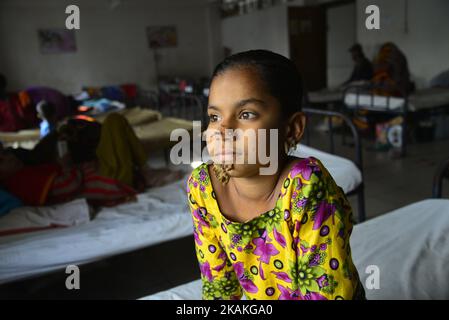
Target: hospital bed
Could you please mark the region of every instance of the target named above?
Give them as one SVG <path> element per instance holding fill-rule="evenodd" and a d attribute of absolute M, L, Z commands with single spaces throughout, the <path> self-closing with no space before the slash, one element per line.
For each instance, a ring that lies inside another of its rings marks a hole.
<path fill-rule="evenodd" d="M 404 97 L 394 97 L 377 95 L 372 93 L 376 87 L 372 85 L 356 86 L 348 86 L 345 90 L 343 96 L 343 103 L 345 108 L 349 111 L 353 112 L 359 110 L 364 110 L 372 112 L 401 116 L 403 119 L 401 126 L 401 141 L 400 154 L 405 157 L 408 140 L 407 134 L 408 124 L 411 116 L 420 117 L 424 114 L 435 114 L 443 111 L 447 111 L 449 106 L 449 88 L 432 88 L 422 89 Z"/>
<path fill-rule="evenodd" d="M 27 281 L 49 277 L 63 270 L 68 264 L 85 265 L 90 265 L 94 266 L 111 257 L 119 257 L 124 254 L 134 252 L 139 249 L 156 247 L 164 243 L 173 243 L 189 240 L 192 234 L 191 218 L 185 199 L 185 182 L 189 168 L 184 179 L 172 183 L 166 186 L 149 190 L 139 195 L 137 202 L 124 204 L 113 208 L 103 208 L 93 221 L 66 228 L 58 228 L 54 229 L 8 236 L 0 236 L 0 284 L 8 285 L 25 283 Z M 361 160 L 361 154 L 356 156 L 356 162 L 304 145 L 299 145 L 293 154 L 299 157 L 313 156 L 320 159 L 346 194 L 359 190 L 363 183 Z M 314 110 L 309 113 L 319 115 L 321 111 Z M 154 124 L 161 124 L 161 121 L 154 121 Z M 359 141 L 356 133 L 354 141 Z M 178 121 L 191 122 L 180 119 L 175 119 Z M 324 115 L 328 115 L 327 111 L 323 111 Z M 165 126 L 159 128 L 162 132 Z M 137 131 L 138 135 L 145 134 Z M 308 138 L 305 143 L 310 143 Z M 360 151 L 360 147 L 354 149 Z M 0 227 L 2 223 L 0 218 Z"/>
<path fill-rule="evenodd" d="M 411 204 L 360 224 L 355 225 L 350 239 L 353 259 L 365 289 L 367 299 L 377 300 L 442 299 L 449 300 L 449 289 L 447 285 L 449 281 L 449 209 L 449 200 L 436 198 L 425 200 Z M 196 280 L 185 284 L 141 298 L 143 300 L 201 300 L 201 280 Z M 449 166 L 449 158 L 440 167 L 435 175 L 433 191 L 441 192 L 441 182 Z M 376 273 L 379 277 L 374 281 Z"/>
<path fill-rule="evenodd" d="M 190 134 L 193 130 L 192 122 L 178 118 L 172 117 L 163 117 L 160 112 L 153 110 L 137 108 L 132 108 L 117 111 L 126 118 L 133 128 L 137 136 L 142 143 L 146 151 L 151 152 L 163 150 L 168 161 L 167 149 L 174 145 L 177 141 L 171 141 L 170 136 L 172 131 L 177 128 L 181 128 L 187 130 Z M 0 132 L 0 140 L 5 146 L 22 147 L 29 149 L 33 148 L 39 140 L 40 136 L 38 128 L 31 130 L 27 130 L 11 133 Z M 102 123 L 109 113 L 96 116 L 96 120 Z"/>
<path fill-rule="evenodd" d="M 21 130 L 16 132 L 0 132 L 0 141 L 4 144 L 8 146 L 19 147 L 26 147 L 30 145 L 32 149 L 32 147 L 39 141 L 40 137 L 40 133 L 39 129 L 29 129 L 25 130 Z M 139 126 L 161 120 L 162 116 L 160 112 L 154 110 L 144 109 L 137 107 L 135 108 L 123 109 L 119 111 L 113 111 L 123 115 L 127 119 L 131 126 Z M 98 122 L 102 123 L 110 112 L 97 115 L 94 117 Z"/>
<path fill-rule="evenodd" d="M 358 105 L 367 108 L 372 108 L 378 110 L 385 110 L 383 109 L 395 110 L 403 108 L 406 102 L 408 103 L 408 110 L 411 112 L 418 112 L 449 105 L 449 88 L 430 88 L 420 89 L 408 96 L 408 102 L 405 98 L 397 97 L 388 97 L 366 93 L 364 89 L 357 92 L 357 88 L 367 88 L 359 85 L 351 85 L 344 89 L 339 88 L 333 89 L 325 89 L 308 93 L 308 101 L 312 104 L 316 105 L 321 104 L 331 104 L 344 102 L 349 106 L 354 106 Z"/>
<path fill-rule="evenodd" d="M 134 203 L 128 203 L 112 208 L 105 208 L 90 222 L 76 226 L 0 237 L 0 283 L 5 283 L 20 279 L 41 275 L 53 271 L 63 269 L 69 264 L 75 264 L 79 265 L 96 261 L 118 254 L 131 251 L 187 236 L 192 234 L 191 218 L 186 199 L 185 189 L 187 174 L 183 179 L 162 187 L 151 189 L 144 193 L 138 195 L 138 201 Z M 314 149 L 304 145 L 299 145 L 298 150 L 300 156 L 313 156 L 320 159 L 343 190 L 348 192 L 361 183 L 362 177 L 355 164 L 346 159 Z"/>

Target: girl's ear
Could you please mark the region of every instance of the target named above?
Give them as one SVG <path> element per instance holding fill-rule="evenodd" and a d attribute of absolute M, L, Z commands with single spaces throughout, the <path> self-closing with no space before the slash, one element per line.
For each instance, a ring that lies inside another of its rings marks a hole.
<path fill-rule="evenodd" d="M 286 135 L 286 139 L 289 144 L 294 144 L 296 145 L 301 139 L 304 133 L 306 122 L 306 117 L 304 113 L 302 112 L 295 112 L 289 119 L 287 124 Z"/>

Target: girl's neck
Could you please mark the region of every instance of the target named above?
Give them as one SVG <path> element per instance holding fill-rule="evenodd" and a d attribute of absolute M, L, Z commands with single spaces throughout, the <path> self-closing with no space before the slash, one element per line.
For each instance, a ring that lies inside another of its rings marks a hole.
<path fill-rule="evenodd" d="M 249 177 L 236 178 L 232 177 L 229 185 L 230 191 L 238 195 L 240 198 L 251 202 L 256 200 L 257 202 L 264 201 L 269 202 L 275 198 L 278 190 L 280 190 L 279 185 L 288 172 L 289 165 L 291 161 L 286 155 L 279 158 L 278 168 L 275 174 L 271 175 L 256 175 Z"/>

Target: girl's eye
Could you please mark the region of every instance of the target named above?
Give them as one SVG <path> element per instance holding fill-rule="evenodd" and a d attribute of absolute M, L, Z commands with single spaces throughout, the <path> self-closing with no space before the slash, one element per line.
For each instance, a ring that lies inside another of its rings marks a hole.
<path fill-rule="evenodd" d="M 241 120 L 242 119 L 248 120 L 253 119 L 257 117 L 257 114 L 253 112 L 242 112 L 240 116 Z"/>
<path fill-rule="evenodd" d="M 218 115 L 212 114 L 210 115 L 209 116 L 210 122 L 215 122 L 219 120 L 219 119 Z"/>

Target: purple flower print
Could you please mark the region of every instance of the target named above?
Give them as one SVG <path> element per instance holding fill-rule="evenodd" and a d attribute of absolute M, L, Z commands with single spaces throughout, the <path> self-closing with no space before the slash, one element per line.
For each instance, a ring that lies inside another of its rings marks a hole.
<path fill-rule="evenodd" d="M 327 300 L 327 298 L 316 292 L 308 292 L 304 295 L 303 296 L 300 292 L 300 300 Z"/>
<path fill-rule="evenodd" d="M 279 297 L 279 300 L 298 300 L 298 290 L 294 291 L 279 284 L 276 285 L 281 293 Z"/>
<path fill-rule="evenodd" d="M 200 185 L 200 191 L 203 192 L 204 192 L 206 188 L 205 187 L 204 185 Z"/>
<path fill-rule="evenodd" d="M 277 286 L 281 293 L 279 297 L 279 300 L 327 300 L 326 297 L 325 297 L 318 293 L 314 292 L 308 292 L 304 295 L 303 296 L 299 290 L 294 291 L 289 288 L 286 288 L 281 285 L 278 284 Z"/>
<path fill-rule="evenodd" d="M 303 255 L 308 252 L 309 252 L 310 248 L 306 248 L 303 244 L 300 244 L 300 250 L 302 251 L 302 255 Z"/>
<path fill-rule="evenodd" d="M 316 164 L 307 159 L 304 160 L 299 162 L 295 164 L 291 171 L 291 176 L 294 177 L 301 173 L 302 177 L 306 180 L 310 180 L 312 174 L 315 170 L 316 166 Z"/>
<path fill-rule="evenodd" d="M 317 277 L 317 282 L 320 288 L 327 287 L 329 285 L 327 275 L 325 274 L 323 275 L 318 278 Z"/>
<path fill-rule="evenodd" d="M 252 241 L 253 243 L 256 247 L 254 251 L 254 254 L 260 257 L 258 260 L 267 264 L 269 263 L 271 256 L 273 256 L 279 254 L 279 252 L 275 247 L 273 244 L 268 243 L 267 244 L 263 238 L 257 238 Z"/>
<path fill-rule="evenodd" d="M 296 204 L 296 208 L 299 209 L 303 207 L 305 207 L 305 206 L 307 203 L 307 199 L 303 198 L 305 199 L 302 199 L 298 200 Z"/>
<path fill-rule="evenodd" d="M 219 254 L 218 259 L 219 259 L 223 260 L 222 264 L 218 265 L 217 266 L 213 268 L 213 270 L 218 272 L 222 270 L 226 265 L 227 261 L 226 260 L 227 256 L 226 258 L 226 253 L 223 251 Z"/>
<path fill-rule="evenodd" d="M 252 250 L 253 248 L 254 247 L 250 244 L 247 244 L 244 248 L 244 250 Z"/>
<path fill-rule="evenodd" d="M 310 260 L 309 265 L 310 267 L 314 266 L 318 266 L 320 261 L 321 256 L 319 255 L 321 254 L 316 253 L 312 255 Z"/>
<path fill-rule="evenodd" d="M 197 245 L 201 246 L 202 245 L 202 241 L 199 236 L 196 230 L 196 228 L 194 228 L 193 235 L 194 235 L 194 239 L 197 244 Z"/>
<path fill-rule="evenodd" d="M 206 262 L 202 264 L 200 262 L 200 270 L 202 275 L 206 277 L 209 282 L 213 280 L 213 277 L 211 271 L 209 262 Z"/>
<path fill-rule="evenodd" d="M 273 232 L 275 240 L 276 240 L 284 249 L 286 245 L 286 241 L 285 238 L 282 234 L 278 232 L 276 228 L 274 228 Z"/>
<path fill-rule="evenodd" d="M 204 182 L 206 180 L 207 176 L 207 175 L 204 169 L 200 169 L 202 170 L 199 173 L 199 177 L 201 182 Z"/>
<path fill-rule="evenodd" d="M 271 241 L 269 240 L 270 239 L 266 240 L 268 235 L 266 228 L 261 236 L 261 237 L 264 241 Z"/>
<path fill-rule="evenodd" d="M 301 225 L 300 221 L 296 221 L 295 224 L 295 231 L 298 232 L 300 231 Z"/>
<path fill-rule="evenodd" d="M 262 266 L 262 262 L 260 260 L 259 265 L 259 274 L 262 280 L 266 280 L 265 275 L 265 273 Z"/>
<path fill-rule="evenodd" d="M 242 238 L 243 237 L 239 234 L 233 234 L 231 238 L 232 245 L 233 243 L 234 245 L 240 242 Z"/>
<path fill-rule="evenodd" d="M 318 206 L 314 219 L 313 231 L 314 230 L 316 230 L 320 228 L 324 222 L 326 222 L 329 217 L 332 216 L 333 222 L 334 224 L 334 216 L 336 209 L 336 208 L 335 204 L 331 204 L 325 201 L 322 201 Z"/>
<path fill-rule="evenodd" d="M 245 275 L 243 263 L 239 262 L 234 264 L 234 270 L 241 285 L 244 290 L 250 293 L 254 293 L 258 292 L 258 288 L 255 285 L 252 280 L 248 279 L 249 278 Z"/>
<path fill-rule="evenodd" d="M 201 209 L 205 210 L 204 208 L 200 208 L 195 210 L 194 210 L 192 214 L 193 214 L 194 218 L 198 221 L 198 229 L 201 234 L 203 234 L 202 226 L 203 227 L 209 228 L 209 225 L 204 221 L 202 216 L 200 212 Z"/>
<path fill-rule="evenodd" d="M 277 279 L 281 280 L 285 282 L 291 283 L 292 281 L 286 272 L 278 272 L 272 271 L 271 273 L 275 275 Z"/>

